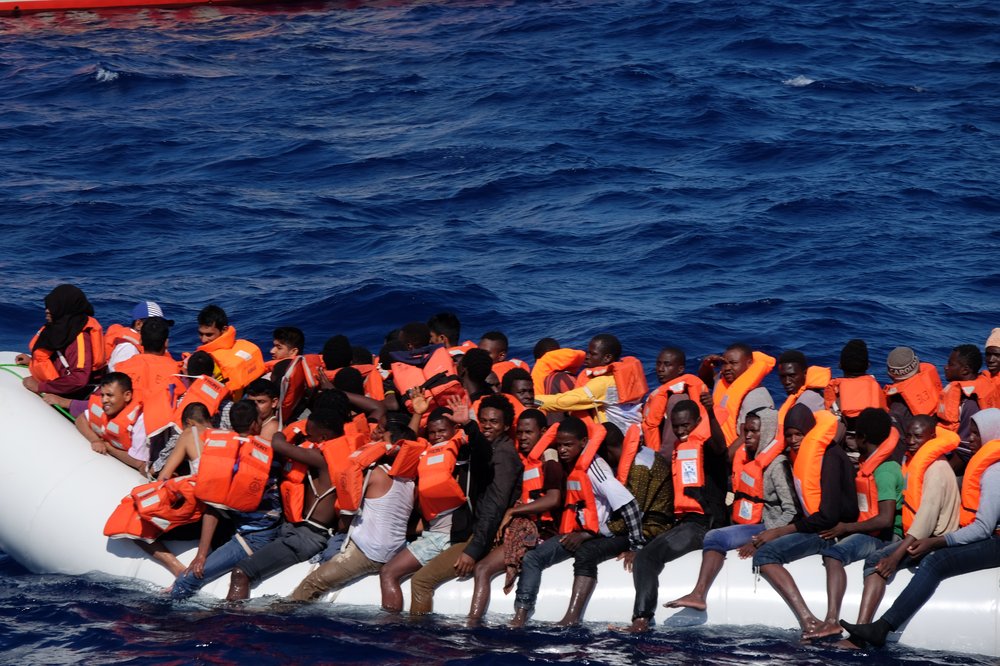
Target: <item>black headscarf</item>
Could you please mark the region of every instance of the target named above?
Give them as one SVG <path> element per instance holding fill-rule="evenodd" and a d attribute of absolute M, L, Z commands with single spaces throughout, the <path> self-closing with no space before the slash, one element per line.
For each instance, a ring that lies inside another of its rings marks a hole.
<path fill-rule="evenodd" d="M 45 305 L 52 317 L 52 322 L 45 325 L 40 333 L 33 349 L 43 349 L 51 351 L 60 351 L 67 347 L 82 331 L 89 317 L 94 316 L 94 310 L 83 292 L 74 285 L 61 284 L 45 297 Z"/>
<path fill-rule="evenodd" d="M 797 429 L 805 435 L 817 424 L 812 412 L 806 405 L 799 403 L 790 408 L 785 416 L 783 428 L 791 427 Z"/>

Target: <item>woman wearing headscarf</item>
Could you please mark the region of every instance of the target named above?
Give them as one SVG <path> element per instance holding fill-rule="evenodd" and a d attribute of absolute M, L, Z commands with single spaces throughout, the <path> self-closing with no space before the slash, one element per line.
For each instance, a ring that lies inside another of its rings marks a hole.
<path fill-rule="evenodd" d="M 46 323 L 38 332 L 30 343 L 31 354 L 19 354 L 16 359 L 17 364 L 29 366 L 32 375 L 23 380 L 24 386 L 35 393 L 51 393 L 63 396 L 76 397 L 88 384 L 94 371 L 103 367 L 104 344 L 101 326 L 94 317 L 94 309 L 80 289 L 70 284 L 56 286 L 45 298 L 45 311 Z"/>

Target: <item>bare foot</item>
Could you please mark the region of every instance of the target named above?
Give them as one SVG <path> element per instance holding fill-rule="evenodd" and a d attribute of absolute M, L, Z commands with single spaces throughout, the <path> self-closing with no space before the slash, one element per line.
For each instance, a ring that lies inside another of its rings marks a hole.
<path fill-rule="evenodd" d="M 579 625 L 579 621 L 575 621 L 568 619 L 564 618 L 557 623 L 553 626 L 562 627 L 568 627 L 575 626 Z"/>
<path fill-rule="evenodd" d="M 828 622 L 822 622 L 813 628 L 803 631 L 802 636 L 802 641 L 808 641 L 841 635 L 843 631 L 839 624 Z"/>
<path fill-rule="evenodd" d="M 514 616 L 509 624 L 509 627 L 514 628 L 523 628 L 527 621 L 530 613 L 527 609 L 521 608 L 516 608 Z"/>
<path fill-rule="evenodd" d="M 664 607 L 671 608 L 691 608 L 700 611 L 705 611 L 707 607 L 704 597 L 691 593 L 680 598 L 664 603 Z"/>
<path fill-rule="evenodd" d="M 637 618 L 633 620 L 632 624 L 626 627 L 614 625 L 609 625 L 609 630 L 625 633 L 637 634 L 650 632 L 650 623 L 648 618 Z"/>

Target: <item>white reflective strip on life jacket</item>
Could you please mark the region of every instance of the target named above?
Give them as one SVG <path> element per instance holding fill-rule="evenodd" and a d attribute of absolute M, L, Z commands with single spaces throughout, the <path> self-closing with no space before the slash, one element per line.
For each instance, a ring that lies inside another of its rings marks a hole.
<path fill-rule="evenodd" d="M 239 357 L 245 361 L 250 361 L 252 358 L 252 354 L 244 350 L 239 350 L 234 354 Z"/>
<path fill-rule="evenodd" d="M 90 410 L 96 417 L 101 417 L 105 414 L 101 406 L 97 404 L 93 404 L 90 406 Z"/>
<path fill-rule="evenodd" d="M 442 463 L 445 461 L 445 454 L 438 454 L 433 456 L 427 456 L 425 463 L 427 465 L 432 465 Z"/>
<path fill-rule="evenodd" d="M 741 472 L 740 477 L 742 482 L 751 487 L 755 486 L 756 479 L 744 471 L 745 472 Z"/>
<path fill-rule="evenodd" d="M 157 495 L 152 495 L 140 501 L 140 506 L 143 508 L 148 508 L 159 503 L 161 498 Z"/>
<path fill-rule="evenodd" d="M 523 474 L 523 481 L 526 481 L 541 477 L 541 470 L 538 466 L 534 468 L 525 470 Z"/>
<path fill-rule="evenodd" d="M 688 460 L 697 459 L 700 451 L 693 449 L 684 449 L 675 452 L 678 459 L 683 460 Z"/>
<path fill-rule="evenodd" d="M 207 385 L 202 385 L 202 391 L 214 400 L 219 397 L 219 392 Z"/>
<path fill-rule="evenodd" d="M 207 447 L 223 447 L 228 444 L 228 440 L 209 439 L 211 440 L 206 440 L 205 445 Z"/>
<path fill-rule="evenodd" d="M 569 491 L 582 491 L 582 485 L 580 481 L 575 480 L 567 481 L 566 488 Z"/>
<path fill-rule="evenodd" d="M 120 428 L 114 421 L 110 421 L 106 427 L 107 431 L 114 435 L 120 435 Z"/>
<path fill-rule="evenodd" d="M 269 463 L 269 456 L 263 452 L 255 448 L 251 451 L 251 456 L 259 460 L 264 463 Z"/>
<path fill-rule="evenodd" d="M 668 391 L 676 393 L 680 393 L 685 391 L 686 387 L 686 382 L 682 381 L 668 386 Z"/>
<path fill-rule="evenodd" d="M 171 522 L 165 519 L 157 517 L 153 517 L 150 521 L 151 522 L 162 530 L 166 531 L 172 524 Z"/>

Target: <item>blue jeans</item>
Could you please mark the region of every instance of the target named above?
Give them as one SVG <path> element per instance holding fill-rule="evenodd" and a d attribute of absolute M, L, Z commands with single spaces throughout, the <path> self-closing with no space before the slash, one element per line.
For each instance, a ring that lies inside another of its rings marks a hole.
<path fill-rule="evenodd" d="M 763 523 L 756 524 L 736 524 L 729 526 L 710 530 L 705 536 L 702 550 L 723 553 L 736 549 L 750 542 L 753 536 L 757 535 L 765 529 Z"/>
<path fill-rule="evenodd" d="M 947 547 L 933 552 L 923 558 L 914 576 L 889 609 L 882 617 L 893 629 L 898 629 L 916 613 L 931 597 L 942 580 L 966 573 L 1000 566 L 1000 536 L 994 535 L 987 539 L 966 545 Z"/>
<path fill-rule="evenodd" d="M 573 557 L 573 553 L 563 547 L 558 536 L 547 540 L 526 553 L 522 561 L 522 568 L 516 589 L 514 605 L 515 609 L 522 609 L 533 610 L 540 587 L 542 571 L 553 565 Z"/>
<path fill-rule="evenodd" d="M 845 566 L 853 562 L 863 560 L 886 546 L 888 542 L 867 534 L 852 534 L 838 541 L 835 545 L 823 549 L 818 553 L 823 557 L 828 557 L 842 562 Z M 895 536 L 892 544 L 897 541 Z"/>
<path fill-rule="evenodd" d="M 821 551 L 834 545 L 834 540 L 821 538 L 818 533 L 810 533 L 797 532 L 780 537 L 765 544 L 757 550 L 753 558 L 753 567 L 758 568 L 765 565 L 774 564 L 784 565 L 821 552 Z"/>
<path fill-rule="evenodd" d="M 212 552 L 206 559 L 203 578 L 196 578 L 193 573 L 182 573 L 174 582 L 171 594 L 172 599 L 177 600 L 185 599 L 193 595 L 205 585 L 231 571 L 234 565 L 246 558 L 248 554 L 236 536 Z M 242 536 L 248 547 L 255 552 L 273 540 L 277 536 L 278 526 L 273 528 L 249 533 Z"/>

